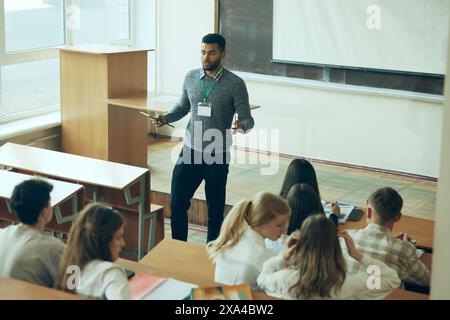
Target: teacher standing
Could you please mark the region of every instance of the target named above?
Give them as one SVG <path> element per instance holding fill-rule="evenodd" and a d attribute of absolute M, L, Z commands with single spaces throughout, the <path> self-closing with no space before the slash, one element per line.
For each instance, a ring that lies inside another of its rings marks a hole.
<path fill-rule="evenodd" d="M 171 218 L 172 238 L 179 240 L 187 241 L 188 231 L 188 213 L 191 198 L 203 180 L 205 180 L 205 191 L 208 210 L 208 225 L 207 242 L 215 240 L 219 233 L 224 217 L 227 178 L 230 159 L 231 131 L 246 133 L 253 128 L 254 122 L 250 111 L 248 94 L 246 86 L 242 79 L 222 66 L 222 60 L 225 56 L 226 41 L 220 34 L 208 34 L 202 38 L 201 51 L 202 68 L 189 71 L 184 80 L 182 96 L 179 102 L 165 115 L 159 115 L 154 122 L 157 127 L 179 120 L 191 112 L 191 117 L 186 129 L 183 149 L 173 170 L 171 186 Z M 239 119 L 233 122 L 233 117 L 236 112 Z"/>

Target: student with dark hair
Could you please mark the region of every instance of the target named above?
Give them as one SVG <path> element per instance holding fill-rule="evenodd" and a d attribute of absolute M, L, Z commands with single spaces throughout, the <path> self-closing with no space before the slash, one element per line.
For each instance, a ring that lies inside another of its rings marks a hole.
<path fill-rule="evenodd" d="M 303 183 L 309 185 L 317 194 L 320 200 L 321 197 L 319 189 L 315 170 L 311 163 L 305 159 L 294 159 L 288 167 L 282 186 L 280 193 L 280 197 L 286 198 L 290 190 L 293 185 Z"/>
<path fill-rule="evenodd" d="M 315 170 L 311 163 L 305 159 L 294 159 L 290 164 L 287 170 L 282 186 L 280 193 L 283 198 L 287 198 L 287 196 L 292 186 L 296 184 L 301 184 L 303 183 L 309 185 L 317 194 L 323 206 L 325 205 L 325 201 L 321 199 L 321 195 L 319 189 Z M 330 209 L 332 214 L 328 217 L 337 225 L 338 221 L 338 216 L 340 213 L 340 209 L 336 202 L 333 202 Z"/>
<path fill-rule="evenodd" d="M 103 299 L 114 300 L 130 299 L 131 295 L 126 274 L 122 268 L 114 263 L 119 257 L 119 253 L 125 245 L 123 237 L 124 229 L 124 220 L 120 212 L 104 204 L 94 203 L 86 206 L 79 214 L 69 233 L 67 244 L 60 266 L 56 282 L 56 288 L 62 290 L 86 296 Z"/>
<path fill-rule="evenodd" d="M 289 239 L 285 248 L 281 255 L 272 258 L 266 261 L 257 280 L 258 285 L 270 295 L 286 299 L 382 299 L 401 284 L 395 271 L 381 261 L 364 254 L 357 250 L 351 237 L 344 231 L 338 234 L 335 225 L 323 215 L 312 215 L 305 220 L 298 235 Z M 346 262 L 342 254 L 342 250 L 339 244 L 338 236 L 345 240 L 347 254 L 364 267 L 364 271 L 351 274 L 347 274 Z M 369 270 L 378 270 L 379 278 L 376 285 L 371 279 L 374 272 Z"/>
<path fill-rule="evenodd" d="M 290 189 L 286 198 L 292 211 L 291 217 L 289 223 L 287 234 L 274 241 L 266 239 L 266 247 L 278 253 L 280 252 L 288 236 L 292 234 L 295 230 L 299 230 L 306 219 L 310 216 L 316 214 L 321 214 L 325 215 L 321 201 L 317 193 L 310 185 L 303 183 L 299 184 L 294 184 Z M 329 216 L 329 217 L 337 227 L 338 217 L 333 211 Z M 333 206 L 334 211 L 337 206 Z"/>
<path fill-rule="evenodd" d="M 229 167 L 231 139 L 232 132 L 246 133 L 253 128 L 254 122 L 250 110 L 248 93 L 245 83 L 241 78 L 222 66 L 222 61 L 225 56 L 226 41 L 220 34 L 209 34 L 203 37 L 201 45 L 201 56 L 202 68 L 193 70 L 186 75 L 183 86 L 181 100 L 167 114 L 158 116 L 153 124 L 158 127 L 182 119 L 190 112 L 190 120 L 186 129 L 183 149 L 173 170 L 171 186 L 171 220 L 172 238 L 186 241 L 188 233 L 188 219 L 187 212 L 190 206 L 190 201 L 193 195 L 203 180 L 205 181 L 205 192 L 208 210 L 208 223 L 207 242 L 213 241 L 219 234 L 224 217 L 224 210 L 226 194 L 226 186 Z M 238 120 L 233 121 L 233 117 L 237 112 Z"/>
<path fill-rule="evenodd" d="M 414 283 L 423 286 L 430 286 L 430 273 L 428 269 L 420 259 L 416 252 L 416 248 L 407 234 L 401 233 L 394 235 L 391 233 L 396 222 L 400 220 L 403 204 L 403 200 L 396 190 L 389 188 L 382 188 L 375 191 L 368 199 L 367 218 L 368 225 L 363 229 L 347 231 L 353 238 L 358 249 L 365 254 L 383 261 L 389 266 L 397 271 L 400 278 L 404 281 Z M 361 266 L 351 261 L 349 267 L 350 271 L 360 270 Z"/>
<path fill-rule="evenodd" d="M 58 268 L 59 263 L 64 249 L 64 244 L 58 239 L 48 236 L 43 233 L 46 224 L 51 221 L 53 214 L 52 208 L 50 204 L 50 196 L 53 186 L 45 181 L 38 179 L 32 179 L 21 182 L 14 189 L 10 201 L 11 208 L 18 218 L 21 223 L 16 225 L 11 225 L 4 229 L 0 229 L 0 276 L 14 278 L 53 288 L 54 281 Z"/>
<path fill-rule="evenodd" d="M 287 200 L 292 211 L 291 217 L 288 228 L 287 234 L 289 235 L 296 230 L 300 229 L 304 221 L 310 216 L 314 214 L 324 214 L 323 207 L 319 197 L 315 191 L 308 185 L 303 183 L 301 184 L 296 184 L 292 186 L 287 196 Z"/>

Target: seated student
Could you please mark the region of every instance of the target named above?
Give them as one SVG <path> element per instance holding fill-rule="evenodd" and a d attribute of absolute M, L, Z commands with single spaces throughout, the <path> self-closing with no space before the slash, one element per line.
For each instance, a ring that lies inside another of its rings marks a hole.
<path fill-rule="evenodd" d="M 392 232 L 393 226 L 401 217 L 401 213 L 403 201 L 400 195 L 393 188 L 381 188 L 374 192 L 368 199 L 367 218 L 368 225 L 363 229 L 348 231 L 354 240 L 358 249 L 365 254 L 383 261 L 389 266 L 397 271 L 401 280 L 424 286 L 429 286 L 430 282 L 430 273 L 427 267 L 420 261 L 419 257 L 416 253 L 415 245 L 410 242 L 407 236 L 401 234 L 393 236 Z M 361 269 L 359 265 L 354 263 L 349 263 L 349 271 Z"/>
<path fill-rule="evenodd" d="M 256 279 L 261 270 L 263 262 L 275 255 L 274 251 L 265 248 L 264 238 L 275 240 L 285 232 L 290 215 L 290 210 L 286 201 L 278 196 L 270 193 L 260 192 L 252 201 L 243 201 L 235 205 L 228 214 L 225 219 L 218 238 L 207 245 L 209 256 L 215 263 L 215 281 L 222 284 L 233 285 L 247 283 L 257 290 Z"/>
<path fill-rule="evenodd" d="M 62 290 L 96 298 L 112 300 L 130 299 L 131 295 L 126 274 L 122 268 L 114 263 L 119 257 L 119 253 L 125 245 L 123 237 L 124 229 L 124 220 L 120 212 L 106 205 L 96 203 L 87 205 L 79 214 L 69 233 L 67 244 L 61 263 L 56 283 L 56 288 Z M 73 270 L 74 266 L 79 268 L 81 275 L 79 279 L 74 278 L 78 275 Z"/>
<path fill-rule="evenodd" d="M 400 285 L 400 280 L 394 270 L 389 268 L 382 262 L 360 252 L 356 249 L 351 237 L 344 231 L 337 234 L 335 225 L 323 215 L 317 214 L 306 219 L 298 235 L 293 236 L 289 239 L 283 254 L 272 258 L 265 262 L 262 271 L 257 280 L 258 285 L 265 290 L 267 294 L 286 299 L 382 299 L 394 289 Z M 346 274 L 346 264 L 342 254 L 338 239 L 338 235 L 345 239 L 349 255 L 359 262 L 366 268 L 367 272 L 358 272 L 350 275 Z M 379 272 L 379 277 L 373 272 Z"/>
<path fill-rule="evenodd" d="M 291 210 L 291 215 L 286 235 L 281 236 L 278 240 L 274 241 L 266 238 L 266 247 L 278 253 L 280 253 L 285 241 L 290 234 L 301 227 L 305 219 L 311 215 L 319 213 L 324 214 L 322 205 L 319 197 L 312 187 L 303 183 L 293 185 L 287 195 L 287 200 Z"/>
<path fill-rule="evenodd" d="M 308 160 L 304 159 L 294 159 L 288 167 L 280 192 L 280 196 L 286 199 L 290 190 L 294 184 L 299 184 L 304 183 L 312 187 L 312 188 L 317 194 L 320 200 L 321 197 L 318 185 L 316 173 L 314 168 Z M 329 217 L 331 219 L 337 224 L 340 212 L 340 208 L 337 204 L 337 202 L 333 202 L 331 205 L 331 213 Z M 327 201 L 322 200 L 321 201 L 323 207 Z"/>
<path fill-rule="evenodd" d="M 45 181 L 37 179 L 32 179 L 21 182 L 14 189 L 10 201 L 11 208 L 21 223 L 17 225 L 11 225 L 4 229 L 0 229 L 0 276 L 14 278 L 31 282 L 42 286 L 53 287 L 54 281 L 58 268 L 59 263 L 65 246 L 61 241 L 43 233 L 46 224 L 52 220 L 53 212 L 50 203 L 50 196 L 53 186 Z"/>
<path fill-rule="evenodd" d="M 286 172 L 285 176 L 280 193 L 280 196 L 286 199 L 288 194 L 290 190 L 293 185 L 298 184 L 304 183 L 312 187 L 312 188 L 317 194 L 320 200 L 320 193 L 317 180 L 316 173 L 313 167 L 310 162 L 305 159 L 294 159 L 290 164 Z"/>

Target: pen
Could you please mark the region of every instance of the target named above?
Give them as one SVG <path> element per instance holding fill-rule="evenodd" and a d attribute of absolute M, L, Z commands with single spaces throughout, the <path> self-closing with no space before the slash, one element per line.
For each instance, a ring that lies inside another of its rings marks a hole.
<path fill-rule="evenodd" d="M 140 111 L 141 114 L 154 120 L 158 120 L 156 118 L 144 112 Z M 164 124 L 170 127 L 175 128 L 173 125 L 166 123 L 168 124 Z"/>

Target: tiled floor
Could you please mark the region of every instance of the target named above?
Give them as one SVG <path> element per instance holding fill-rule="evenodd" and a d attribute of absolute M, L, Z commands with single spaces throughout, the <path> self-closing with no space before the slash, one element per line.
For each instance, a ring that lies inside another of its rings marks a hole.
<path fill-rule="evenodd" d="M 364 170 L 312 162 L 318 176 L 319 188 L 323 199 L 330 200 L 337 200 L 343 202 L 351 202 L 359 206 L 365 206 L 366 200 L 372 192 L 381 187 L 390 186 L 397 190 L 404 199 L 404 205 L 403 214 L 428 219 L 434 219 L 437 183 L 430 181 L 380 173 Z M 239 150 L 232 150 L 232 161 L 228 178 L 226 203 L 232 205 L 245 198 L 251 198 L 259 191 L 279 192 L 287 168 L 292 159 L 281 157 L 268 156 Z M 161 139 L 149 145 L 149 159 L 152 183 L 152 190 L 170 193 L 170 182 L 174 161 L 170 159 L 172 154 L 176 158 L 181 147 L 181 143 L 165 139 Z M 189 236 L 189 242 L 205 244 L 206 240 L 206 234 L 203 227 L 200 232 L 190 227 Z M 273 175 L 262 175 L 263 170 L 270 164 L 276 167 L 278 162 L 278 169 Z M 194 198 L 205 199 L 203 183 L 194 194 Z M 170 224 L 166 223 L 166 236 L 170 237 Z"/>

